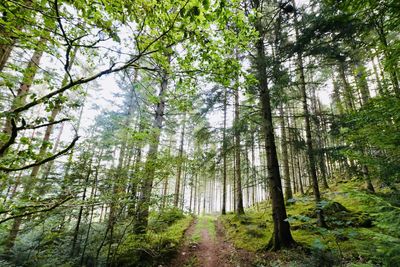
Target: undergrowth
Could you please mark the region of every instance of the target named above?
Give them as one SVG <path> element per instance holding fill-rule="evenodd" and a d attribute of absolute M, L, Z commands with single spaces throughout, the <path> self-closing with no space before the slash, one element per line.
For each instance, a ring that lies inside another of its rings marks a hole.
<path fill-rule="evenodd" d="M 161 229 L 159 228 L 148 231 L 145 235 L 129 235 L 120 246 L 116 254 L 116 259 L 115 266 L 141 266 L 145 267 L 152 266 L 157 266 L 165 260 L 171 257 L 178 250 L 179 245 L 182 241 L 185 230 L 188 228 L 193 219 L 191 216 L 186 216 L 175 221 L 165 228 Z"/>
<path fill-rule="evenodd" d="M 325 213 L 328 229 L 317 227 L 314 209 L 315 204 L 312 196 L 297 196 L 290 200 L 287 206 L 288 220 L 291 224 L 292 234 L 295 240 L 300 244 L 300 248 L 280 253 L 275 262 L 270 252 L 269 259 L 264 262 L 255 263 L 256 266 L 398 266 L 400 262 L 400 208 L 396 206 L 397 202 L 392 198 L 393 191 L 383 190 L 376 194 L 370 194 L 360 189 L 362 185 L 356 181 L 350 181 L 336 185 L 332 185 L 330 189 L 323 192 L 323 200 L 320 204 Z M 254 252 L 263 252 L 271 237 L 273 229 L 270 204 L 266 202 L 246 211 L 246 215 L 238 216 L 234 214 L 230 214 L 221 217 L 228 235 L 236 247 L 245 249 Z"/>

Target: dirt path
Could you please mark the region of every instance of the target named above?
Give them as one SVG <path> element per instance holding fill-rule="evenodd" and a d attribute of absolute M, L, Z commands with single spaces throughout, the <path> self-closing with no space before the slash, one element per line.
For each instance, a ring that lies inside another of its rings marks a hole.
<path fill-rule="evenodd" d="M 185 242 L 176 259 L 173 260 L 170 267 L 244 267 L 251 266 L 251 256 L 249 253 L 235 249 L 231 243 L 227 241 L 224 233 L 224 229 L 222 225 L 215 217 L 207 216 L 203 216 L 196 219 L 196 221 L 190 226 L 185 235 Z"/>

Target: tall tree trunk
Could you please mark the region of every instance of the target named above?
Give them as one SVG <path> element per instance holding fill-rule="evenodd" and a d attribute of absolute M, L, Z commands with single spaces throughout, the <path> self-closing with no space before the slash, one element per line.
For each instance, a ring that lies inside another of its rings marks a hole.
<path fill-rule="evenodd" d="M 197 208 L 198 198 L 198 174 L 196 170 L 196 173 L 194 175 L 194 181 L 192 186 L 194 186 L 194 190 L 193 205 L 193 214 L 196 214 L 196 209 L 198 212 Z"/>
<path fill-rule="evenodd" d="M 238 89 L 234 92 L 235 102 L 235 127 L 234 125 L 235 133 L 235 155 L 236 189 L 236 210 L 237 214 L 244 214 L 243 199 L 242 183 L 241 174 L 241 148 L 240 125 L 240 119 L 239 96 L 239 88 L 236 88 Z"/>
<path fill-rule="evenodd" d="M 377 93 L 379 93 L 379 95 L 383 95 L 386 91 L 386 90 L 383 86 L 382 82 L 381 81 L 381 77 L 379 76 L 377 67 L 373 56 L 370 60 L 371 64 L 372 63 L 374 75 L 375 76 L 375 80 L 377 84 Z"/>
<path fill-rule="evenodd" d="M 367 76 L 367 72 L 366 68 L 361 62 L 357 62 L 355 65 L 355 77 L 356 83 L 358 87 L 361 94 L 362 104 L 363 105 L 365 105 L 368 101 L 370 97 L 370 92 L 368 87 Z"/>
<path fill-rule="evenodd" d="M 270 247 L 274 250 L 278 250 L 284 247 L 292 247 L 295 243 L 292 237 L 289 223 L 288 223 L 282 188 L 279 166 L 276 149 L 271 106 L 266 69 L 266 61 L 264 47 L 264 29 L 260 17 L 256 22 L 255 28 L 259 35 L 256 45 L 257 54 L 256 55 L 256 63 L 258 84 L 260 95 L 262 126 L 265 139 L 265 149 L 267 154 L 268 182 L 272 203 L 272 214 L 274 226 L 274 229 L 272 237 L 270 241 Z M 258 1 L 253 1 L 256 9 L 260 8 Z"/>
<path fill-rule="evenodd" d="M 184 144 L 185 132 L 186 118 L 186 114 L 184 114 L 182 127 L 181 134 L 179 150 L 178 155 L 178 167 L 176 181 L 175 187 L 174 204 L 175 207 L 178 207 L 180 196 L 181 179 L 182 169 L 183 156 Z"/>
<path fill-rule="evenodd" d="M 142 234 L 145 233 L 148 223 L 148 219 L 150 204 L 151 194 L 155 173 L 155 165 L 158 158 L 158 150 L 159 146 L 162 127 L 163 126 L 165 105 L 165 95 L 167 90 L 168 80 L 168 75 L 165 70 L 162 75 L 160 90 L 159 95 L 159 102 L 157 103 L 155 117 L 154 116 L 153 127 L 154 131 L 153 135 L 153 141 L 150 145 L 144 169 L 144 177 L 142 182 L 141 195 L 137 205 L 137 216 L 135 228 L 135 232 L 138 234 Z"/>
<path fill-rule="evenodd" d="M 222 199 L 222 215 L 226 214 L 226 208 L 227 202 L 226 204 L 227 198 L 227 143 L 226 132 L 227 112 L 227 90 L 225 87 L 224 92 L 224 105 L 223 126 L 223 142 L 222 147 L 223 167 L 223 178 Z"/>
<path fill-rule="evenodd" d="M 182 210 L 184 209 L 185 199 L 186 189 L 187 181 L 187 177 L 188 173 L 186 167 L 187 167 L 186 162 L 184 162 L 183 167 L 183 179 L 181 192 L 182 197 L 180 197 L 180 201 L 179 206 L 180 204 L 180 209 Z"/>
<path fill-rule="evenodd" d="M 89 218 L 88 227 L 86 233 L 85 241 L 82 250 L 82 252 L 80 260 L 80 266 L 83 266 L 83 261 L 84 263 L 86 249 L 88 245 L 89 238 L 91 230 L 94 213 L 95 205 L 91 205 Z M 95 172 L 91 188 L 90 198 L 91 200 L 95 198 L 97 193 L 97 186 L 98 180 L 99 170 L 101 166 L 102 157 L 103 153 L 103 149 L 101 149 L 101 150 L 98 157 L 98 162 L 95 168 Z"/>
<path fill-rule="evenodd" d="M 297 66 L 299 73 L 299 78 L 303 109 L 305 126 L 306 135 L 307 157 L 308 157 L 309 169 L 316 205 L 317 221 L 319 226 L 325 227 L 326 225 L 322 209 L 319 208 L 319 203 L 321 200 L 316 169 L 315 155 L 314 153 L 312 141 L 311 130 L 310 115 L 307 102 L 306 82 L 305 79 L 303 59 L 301 52 L 297 52 Z M 296 40 L 299 35 L 298 31 L 297 22 L 297 17 L 295 14 L 294 18 L 295 22 L 295 34 Z M 341 75 L 344 75 L 344 63 L 340 64 Z M 295 8 L 295 1 L 293 0 L 293 4 Z M 349 87 L 345 85 L 346 88 Z"/>
<path fill-rule="evenodd" d="M 43 50 L 40 46 L 44 44 L 47 41 L 42 37 L 41 37 L 38 44 L 38 48 L 34 52 L 29 62 L 27 67 L 24 72 L 22 82 L 18 90 L 17 95 L 13 101 L 11 107 L 11 111 L 20 106 L 25 105 L 26 97 L 33 82 L 38 69 L 43 54 Z M 6 241 L 6 247 L 5 251 L 8 252 L 11 250 L 14 245 L 15 240 L 18 235 L 19 231 L 22 221 L 22 217 L 17 217 L 14 221 L 8 237 Z M 12 130 L 11 123 L 11 117 L 7 116 L 3 132 L 10 135 Z M 26 196 L 30 193 L 31 189 L 32 181 L 28 180 L 27 184 L 24 186 L 24 190 L 23 195 Z M 19 117 L 17 114 L 12 115 L 17 118 Z M 4 153 L 0 155 L 1 158 Z M 2 145 L 0 142 L 0 146 Z"/>
<path fill-rule="evenodd" d="M 287 139 L 285 121 L 284 113 L 283 109 L 283 105 L 281 102 L 280 107 L 280 113 L 281 133 L 281 146 L 282 154 L 283 168 L 285 187 L 285 199 L 287 200 L 292 198 L 293 196 L 291 186 L 291 180 L 289 166 L 288 150 L 287 143 Z"/>
<path fill-rule="evenodd" d="M 343 86 L 343 94 L 345 101 L 346 108 L 349 112 L 354 110 L 355 108 L 354 97 L 353 90 L 347 79 L 346 74 L 346 69 L 345 62 L 341 61 L 340 63 L 339 61 L 339 76 Z"/>
<path fill-rule="evenodd" d="M 254 133 L 255 129 L 251 131 L 251 154 L 252 172 L 252 205 L 255 205 L 256 201 L 256 196 L 255 192 L 257 183 L 257 172 L 255 162 L 255 137 Z"/>
<path fill-rule="evenodd" d="M 322 209 L 319 208 L 319 203 L 321 200 L 319 188 L 316 168 L 316 164 L 312 141 L 311 126 L 310 119 L 310 115 L 307 102 L 306 84 L 305 80 L 303 62 L 302 57 L 300 53 L 298 53 L 298 66 L 300 83 L 300 87 L 302 98 L 303 109 L 305 126 L 306 136 L 307 155 L 308 159 L 309 170 L 311 178 L 316 205 L 317 219 L 318 225 L 325 227 L 326 225 Z"/>
<path fill-rule="evenodd" d="M 12 114 L 13 110 L 24 105 L 31 86 L 33 82 L 39 68 L 40 62 L 43 55 L 43 48 L 42 46 L 46 43 L 46 39 L 43 37 L 41 37 L 33 54 L 27 66 L 24 71 L 22 81 L 15 97 L 12 102 L 10 110 L 12 115 L 7 116 L 5 124 L 3 129 L 3 133 L 10 135 L 12 131 L 11 118 L 18 119 L 20 114 Z"/>
<path fill-rule="evenodd" d="M 81 201 L 82 199 L 82 205 L 80 205 L 76 225 L 74 231 L 71 247 L 71 251 L 70 253 L 71 257 L 75 257 L 74 256 L 79 254 L 79 248 L 76 248 L 79 233 L 83 212 L 84 206 L 83 202 L 84 203 L 86 199 L 86 193 L 89 182 L 90 177 L 92 173 L 92 165 L 93 157 L 92 155 L 90 161 L 88 165 L 88 169 L 83 185 L 84 186 Z"/>
<path fill-rule="evenodd" d="M 317 143 L 316 146 L 318 152 L 317 155 L 318 165 L 320 173 L 322 184 L 324 189 L 329 188 L 329 186 L 327 180 L 326 167 L 325 162 L 325 158 L 324 145 L 322 136 L 321 121 L 322 112 L 321 110 L 319 101 L 316 96 L 315 89 L 312 93 L 312 108 L 314 115 L 314 120 L 316 128 Z"/>
<path fill-rule="evenodd" d="M 380 41 L 383 46 L 383 53 L 388 64 L 385 65 L 385 68 L 388 70 L 395 95 L 400 98 L 400 86 L 398 72 L 398 59 L 396 58 L 396 54 L 395 54 L 391 51 L 393 47 L 389 47 L 389 45 L 387 39 L 387 33 L 384 27 L 385 26 L 380 23 L 375 23 L 375 25 L 379 38 Z"/>
<path fill-rule="evenodd" d="M 48 149 L 52 132 L 53 132 L 54 124 L 53 124 L 56 120 L 57 115 L 58 115 L 62 108 L 62 105 L 58 102 L 52 110 L 48 121 L 50 124 L 46 127 L 42 142 L 39 151 L 36 162 L 38 162 L 44 158 Z M 40 169 L 42 165 L 37 165 L 32 168 L 31 172 L 30 177 L 26 186 L 29 191 L 36 183 L 37 177 Z M 74 63 L 77 50 L 77 48 L 75 48 L 72 54 L 69 67 L 67 71 L 69 71 Z M 66 73 L 63 79 L 61 86 L 64 86 L 68 81 L 69 75 Z M 43 190 L 39 190 L 39 193 L 42 193 Z M 25 96 L 26 98 L 26 93 Z"/>

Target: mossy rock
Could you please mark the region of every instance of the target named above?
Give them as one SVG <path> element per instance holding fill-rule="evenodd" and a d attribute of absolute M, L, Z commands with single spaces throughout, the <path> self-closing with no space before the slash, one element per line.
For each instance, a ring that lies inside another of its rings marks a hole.
<path fill-rule="evenodd" d="M 323 208 L 323 210 L 327 224 L 331 227 L 343 227 L 348 226 L 359 227 L 363 227 L 368 228 L 373 226 L 371 217 L 368 213 L 354 212 L 349 211 L 348 209 L 338 202 L 330 201 Z M 305 215 L 312 218 L 316 218 L 316 214 L 315 209 L 311 208 L 313 209 L 309 209 Z"/>
<path fill-rule="evenodd" d="M 326 205 L 324 206 L 323 210 L 325 214 L 330 215 L 340 213 L 349 212 L 347 208 L 346 208 L 341 204 L 337 202 L 331 201 Z"/>
<path fill-rule="evenodd" d="M 330 201 L 323 207 L 323 211 L 325 215 L 335 215 L 339 213 L 343 214 L 348 213 L 349 213 L 349 210 L 339 203 L 338 202 Z M 316 214 L 314 206 L 313 208 L 309 208 L 305 213 L 304 215 L 309 217 L 312 218 L 316 218 Z"/>
<path fill-rule="evenodd" d="M 369 214 L 365 213 L 356 213 L 358 214 L 353 214 L 352 219 L 352 225 L 358 227 L 362 227 L 369 228 L 373 226 L 373 221 L 370 216 Z"/>

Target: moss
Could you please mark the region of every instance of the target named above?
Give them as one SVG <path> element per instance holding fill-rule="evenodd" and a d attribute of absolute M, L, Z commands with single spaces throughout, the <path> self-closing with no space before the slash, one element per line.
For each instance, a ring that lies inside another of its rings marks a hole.
<path fill-rule="evenodd" d="M 374 195 L 362 190 L 363 182 L 354 180 L 330 186 L 330 190 L 324 190 L 323 197 L 326 201 L 324 209 L 329 229 L 316 227 L 315 208 L 314 199 L 310 196 L 295 196 L 291 204 L 287 207 L 288 219 L 290 223 L 294 239 L 300 244 L 311 251 L 314 265 L 318 262 L 318 258 L 324 258 L 329 262 L 336 264 L 343 264 L 347 266 L 370 266 L 374 265 L 395 266 L 399 262 L 400 248 L 400 209 L 392 204 L 397 203 L 391 195 L 387 192 Z M 263 249 L 271 237 L 273 228 L 270 203 L 258 203 L 258 210 L 254 207 L 246 210 L 246 216 L 238 216 L 231 214 L 221 217 L 229 237 L 236 247 L 255 252 Z M 312 266 L 304 262 L 295 266 Z"/>
<path fill-rule="evenodd" d="M 118 259 L 113 263 L 117 266 L 150 266 L 157 265 L 177 251 L 178 247 L 182 240 L 185 231 L 189 226 L 193 219 L 192 217 L 188 216 L 176 221 L 163 231 L 149 231 L 144 235 L 134 235 L 132 234 L 127 236 L 118 248 L 115 259 Z"/>
<path fill-rule="evenodd" d="M 265 224 L 264 214 L 256 212 L 248 212 L 245 217 L 232 214 L 221 216 L 221 220 L 224 225 L 227 232 L 228 237 L 233 243 L 235 247 L 243 249 L 253 252 L 261 250 L 268 244 L 270 237 L 272 233 L 269 227 L 263 227 Z"/>

